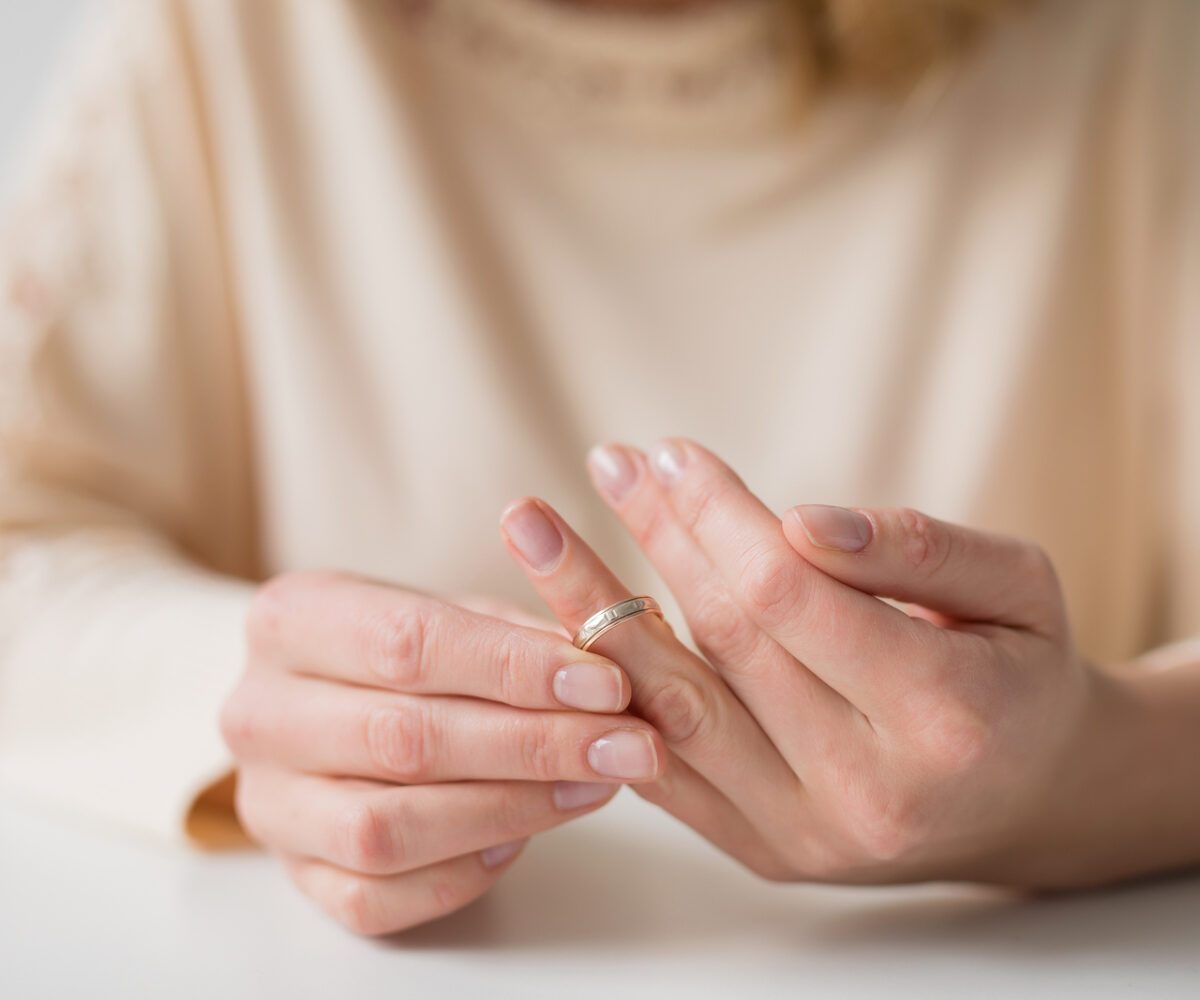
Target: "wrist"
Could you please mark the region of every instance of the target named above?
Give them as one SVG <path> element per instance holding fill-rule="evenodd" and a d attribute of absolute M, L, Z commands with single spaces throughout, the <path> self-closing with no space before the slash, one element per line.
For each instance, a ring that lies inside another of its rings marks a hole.
<path fill-rule="evenodd" d="M 1187 867 L 1200 862 L 1200 794 L 1195 777 L 1195 762 L 1200 753 L 1200 670 L 1194 667 L 1158 673 L 1147 672 L 1136 665 L 1120 668 L 1087 668 L 1087 695 L 1076 733 L 1050 775 L 1022 846 L 1011 855 L 1016 861 L 1003 881 L 1029 888 L 1049 890 L 1088 888 L 1148 874 Z"/>

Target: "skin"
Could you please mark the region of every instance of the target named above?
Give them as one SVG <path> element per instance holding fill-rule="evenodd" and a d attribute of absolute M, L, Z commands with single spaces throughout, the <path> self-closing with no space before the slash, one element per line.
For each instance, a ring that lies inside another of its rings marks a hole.
<path fill-rule="evenodd" d="M 701 655 L 652 615 L 625 621 L 583 655 L 565 638 L 592 612 L 630 593 L 548 503 L 527 497 L 505 511 L 501 532 L 510 551 L 564 628 L 559 631 L 502 604 L 446 601 L 338 573 L 287 574 L 265 585 L 252 608 L 248 669 L 222 714 L 223 733 L 239 761 L 238 812 L 249 833 L 280 856 L 299 888 L 350 929 L 363 934 L 388 934 L 443 915 L 479 897 L 503 874 L 529 836 L 599 808 L 624 781 L 765 878 L 850 883 L 968 880 L 1035 889 L 1078 888 L 1196 863 L 1200 851 L 1200 813 L 1193 772 L 1200 721 L 1200 668 L 1148 671 L 1100 669 L 1075 653 L 1054 568 L 1036 546 L 936 521 L 914 511 L 800 507 L 778 519 L 715 456 L 690 441 L 670 441 L 645 454 L 625 445 L 596 450 L 589 461 L 597 487 L 676 595 Z M 635 735 L 651 750 L 640 775 L 598 774 L 589 748 L 616 732 Z M 612 680 L 611 703 L 598 705 L 596 685 L 584 686 L 589 711 L 569 710 L 554 679 L 565 666 L 581 662 Z M 908 603 L 902 611 L 877 594 Z"/>
<path fill-rule="evenodd" d="M 593 611 L 630 594 L 550 506 L 531 498 L 510 506 L 503 519 L 505 541 L 566 632 L 481 597 L 448 601 L 340 574 L 291 574 L 265 584 L 250 615 L 248 668 L 222 713 L 222 733 L 238 761 L 237 810 L 246 831 L 280 856 L 299 889 L 356 933 L 385 935 L 449 913 L 479 897 L 506 871 L 529 836 L 597 809 L 616 793 L 618 778 L 595 773 L 587 748 L 616 729 L 642 733 L 651 746 L 649 770 L 625 781 L 768 879 L 876 882 L 961 878 L 1040 887 L 1079 886 L 1196 862 L 1200 822 L 1190 770 L 1200 729 L 1200 667 L 1141 677 L 1101 671 L 1074 654 L 1053 568 L 1037 548 L 940 523 L 912 511 L 866 511 L 870 540 L 851 553 L 818 542 L 797 515 L 776 519 L 716 457 L 685 441 L 660 447 L 657 478 L 638 450 L 617 445 L 592 455 L 596 484 L 677 596 L 703 660 L 654 617 L 641 617 L 605 635 L 590 656 L 573 651 L 566 639 Z M 597 715 L 595 683 L 583 705 L 566 707 L 556 693 L 555 673 L 578 661 L 605 667 L 616 679 L 610 716 Z M 585 6 L 666 9 L 704 0 L 570 0 Z M 551 526 L 530 560 L 515 528 L 533 517 Z M 914 602 L 906 615 L 873 595 Z M 619 485 L 608 474 L 616 467 L 632 473 Z"/>
<path fill-rule="evenodd" d="M 704 660 L 694 656 L 652 618 L 629 622 L 593 647 L 629 666 L 634 686 L 633 710 L 658 726 L 673 754 L 665 781 L 638 789 L 767 878 L 882 883 L 951 878 L 1038 889 L 1081 888 L 1200 861 L 1200 805 L 1195 796 L 1195 763 L 1200 729 L 1200 666 L 1186 665 L 1163 671 L 1096 667 L 1075 651 L 1056 574 L 1045 553 L 1029 543 L 950 525 L 913 511 L 797 507 L 778 519 L 719 459 L 693 442 L 667 441 L 646 454 L 618 445 L 594 453 L 590 463 L 597 486 L 676 595 Z M 564 540 L 557 562 L 525 570 L 563 623 L 571 628 L 584 608 L 627 593 L 583 542 L 551 512 Z M 742 735 L 748 718 L 761 729 L 774 754 Z M 855 525 L 829 535 L 830 521 Z M 908 603 L 901 611 L 876 594 Z"/>
<path fill-rule="evenodd" d="M 249 655 L 245 673 L 221 712 L 221 732 L 238 761 L 237 812 L 246 832 L 280 857 L 298 887 L 348 928 L 368 936 L 395 932 L 459 909 L 486 891 L 512 862 L 529 836 L 594 810 L 614 796 L 622 781 L 651 780 L 662 773 L 666 749 L 650 725 L 625 713 L 631 688 L 625 672 L 601 656 L 579 652 L 562 633 L 528 625 L 529 616 L 492 603 L 476 602 L 478 610 L 344 574 L 304 572 L 280 576 L 259 589 L 248 621 Z M 611 754 L 614 736 L 645 748 L 644 774 L 629 772 L 631 754 Z M 581 667 L 588 683 L 562 686 L 561 673 Z M 592 711 L 570 711 L 564 693 L 590 706 Z"/>

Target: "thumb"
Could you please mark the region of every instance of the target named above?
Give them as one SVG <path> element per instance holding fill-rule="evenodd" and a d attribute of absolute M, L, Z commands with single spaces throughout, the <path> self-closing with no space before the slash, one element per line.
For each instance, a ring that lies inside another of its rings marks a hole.
<path fill-rule="evenodd" d="M 995 623 L 1062 637 L 1067 633 L 1065 610 L 1057 577 L 1049 558 L 1039 546 L 1021 540 L 954 525 L 907 508 L 849 508 L 802 504 L 789 510 L 783 518 L 784 533 L 790 545 L 815 567 L 848 585 L 871 594 L 921 605 L 959 621 Z"/>

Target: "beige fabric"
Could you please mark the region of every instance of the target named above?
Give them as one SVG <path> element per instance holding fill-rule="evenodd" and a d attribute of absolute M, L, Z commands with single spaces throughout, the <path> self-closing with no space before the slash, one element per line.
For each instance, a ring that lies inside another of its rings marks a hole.
<path fill-rule="evenodd" d="M 499 39 L 481 45 L 455 3 L 409 19 L 393 3 L 344 0 L 135 0 L 110 13 L 56 101 L 5 228 L 0 306 L 0 784 L 151 832 L 178 836 L 188 801 L 229 764 L 214 728 L 219 703 L 241 668 L 241 618 L 253 579 L 288 568 L 335 565 L 427 588 L 531 598 L 497 541 L 496 516 L 511 497 L 536 492 L 557 505 L 637 588 L 665 596 L 588 486 L 581 459 L 593 441 L 689 434 L 722 452 L 769 502 L 895 503 L 1040 540 L 1058 561 L 1083 649 L 1109 661 L 1200 632 L 1200 407 L 1195 390 L 1200 319 L 1200 7 L 1189 0 L 1044 2 L 1006 24 L 963 65 L 896 109 L 837 98 L 813 105 L 798 128 L 804 72 L 777 68 L 774 86 L 730 72 L 756 31 L 738 17 L 775 18 L 770 4 L 699 14 L 687 27 L 638 19 L 603 24 L 539 0 L 505 0 Z M 642 63 L 656 46 L 691 79 L 743 80 L 712 87 L 629 85 L 633 37 Z M 617 85 L 569 87 L 579 45 L 614 63 Z M 552 56 L 530 95 L 529 60 L 503 58 L 532 39 Z"/>

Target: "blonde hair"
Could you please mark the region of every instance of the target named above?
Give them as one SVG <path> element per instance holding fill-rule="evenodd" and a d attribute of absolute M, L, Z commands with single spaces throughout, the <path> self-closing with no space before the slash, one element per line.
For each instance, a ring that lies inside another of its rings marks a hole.
<path fill-rule="evenodd" d="M 1004 13 L 1022 4 L 1025 0 L 794 0 L 811 46 L 822 84 L 893 92 L 911 85 L 930 67 L 962 51 Z"/>

